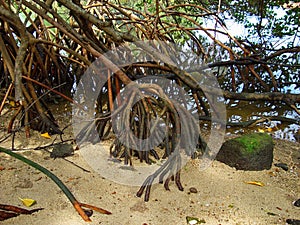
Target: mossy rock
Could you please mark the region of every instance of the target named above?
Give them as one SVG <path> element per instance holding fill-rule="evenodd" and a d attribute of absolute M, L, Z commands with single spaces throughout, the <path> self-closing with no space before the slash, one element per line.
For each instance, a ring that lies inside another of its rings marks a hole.
<path fill-rule="evenodd" d="M 254 134 L 243 135 L 243 136 L 226 141 L 222 146 L 216 158 L 217 160 L 222 162 L 226 164 L 239 170 L 250 170 L 254 171 L 259 170 L 270 169 L 272 165 L 273 159 L 273 152 L 274 144 L 271 136 L 265 133 L 252 133 Z"/>

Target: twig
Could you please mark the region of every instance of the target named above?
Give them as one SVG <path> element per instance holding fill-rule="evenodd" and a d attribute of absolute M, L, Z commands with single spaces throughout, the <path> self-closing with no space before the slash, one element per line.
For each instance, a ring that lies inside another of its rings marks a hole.
<path fill-rule="evenodd" d="M 0 108 L 0 116 L 1 114 L 1 113 L 5 104 L 6 99 L 7 99 L 10 92 L 13 86 L 13 83 L 11 83 L 8 88 L 8 90 L 7 90 L 5 95 L 2 101 Z"/>

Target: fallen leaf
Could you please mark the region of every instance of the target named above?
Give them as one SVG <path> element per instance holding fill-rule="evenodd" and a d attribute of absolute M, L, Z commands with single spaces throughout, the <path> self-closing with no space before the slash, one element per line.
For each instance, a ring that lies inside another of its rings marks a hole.
<path fill-rule="evenodd" d="M 264 129 L 258 128 L 258 132 L 260 133 L 264 133 L 265 132 Z"/>
<path fill-rule="evenodd" d="M 51 137 L 48 132 L 44 133 L 40 135 L 45 138 L 50 139 Z"/>
<path fill-rule="evenodd" d="M 10 100 L 9 103 L 12 107 L 15 107 L 16 105 L 15 101 Z"/>
<path fill-rule="evenodd" d="M 19 198 L 25 206 L 30 207 L 36 203 L 36 201 L 32 199 L 24 198 L 25 199 Z"/>
<path fill-rule="evenodd" d="M 264 183 L 256 181 L 249 181 L 244 183 L 253 185 L 262 186 L 260 187 L 265 186 Z"/>

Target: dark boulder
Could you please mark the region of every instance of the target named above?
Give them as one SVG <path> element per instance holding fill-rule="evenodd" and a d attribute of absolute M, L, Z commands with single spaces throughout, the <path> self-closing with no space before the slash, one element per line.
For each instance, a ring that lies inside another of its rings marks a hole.
<path fill-rule="evenodd" d="M 271 136 L 265 133 L 254 133 L 252 134 L 244 135 L 240 137 L 228 140 L 222 146 L 216 158 L 217 160 L 226 164 L 239 170 L 248 170 L 255 171 L 259 170 L 270 169 L 272 165 L 273 157 L 273 152 L 274 144 Z"/>

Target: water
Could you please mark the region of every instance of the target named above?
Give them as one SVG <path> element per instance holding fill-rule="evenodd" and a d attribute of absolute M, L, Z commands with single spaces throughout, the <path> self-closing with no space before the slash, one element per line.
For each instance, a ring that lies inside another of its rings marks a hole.
<path fill-rule="evenodd" d="M 286 105 L 282 103 L 251 101 L 228 101 L 227 108 L 227 117 L 229 122 L 236 123 L 243 123 L 246 121 L 253 120 L 253 122 L 250 126 L 244 127 L 240 127 L 230 126 L 227 130 L 228 134 L 242 134 L 252 132 L 264 132 L 269 133 L 275 138 L 287 140 L 292 141 L 300 141 L 300 116 L 296 112 Z"/>

